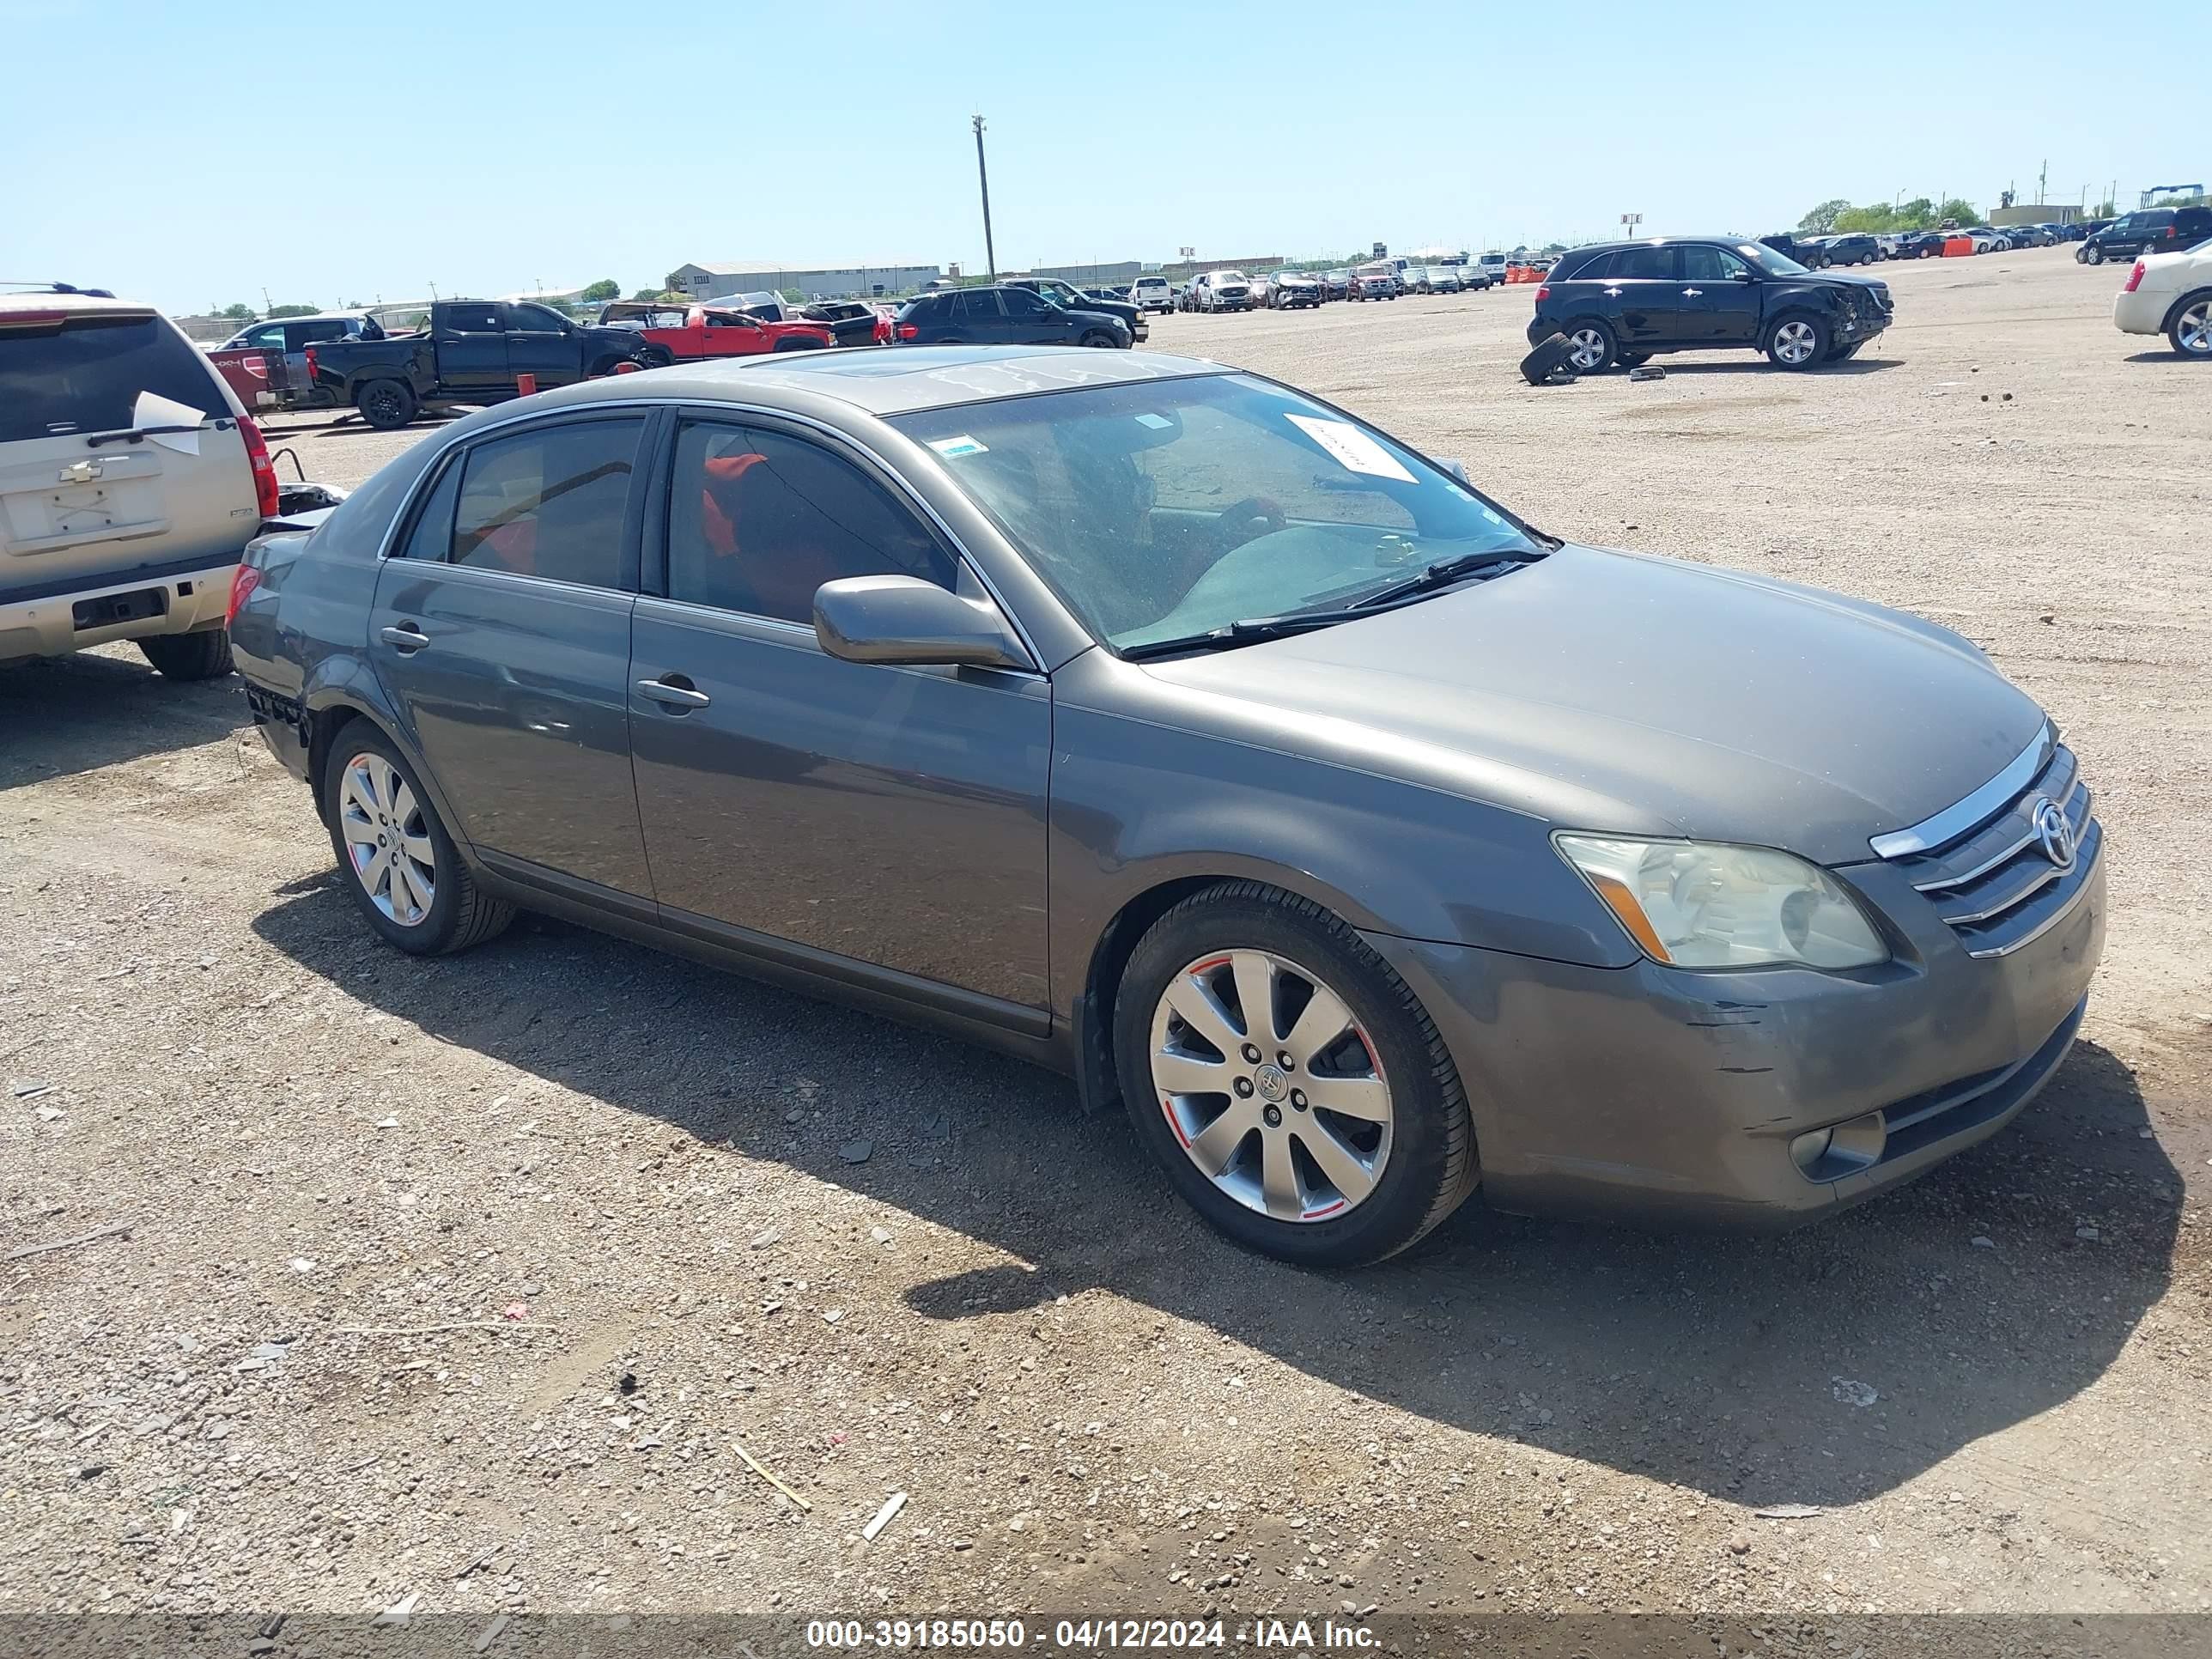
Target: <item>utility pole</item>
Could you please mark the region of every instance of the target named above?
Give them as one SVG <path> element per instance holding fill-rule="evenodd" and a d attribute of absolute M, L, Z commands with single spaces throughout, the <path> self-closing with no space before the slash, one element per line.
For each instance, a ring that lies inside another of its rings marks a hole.
<path fill-rule="evenodd" d="M 982 212 L 987 248 L 987 264 L 990 276 L 994 282 L 996 277 L 995 256 L 991 220 L 984 139 L 987 121 L 979 112 L 971 118 L 975 140 Z"/>
<path fill-rule="evenodd" d="M 2045 204 L 2047 185 L 2048 162 L 2046 158 L 2042 163 L 2039 176 L 2038 206 Z"/>

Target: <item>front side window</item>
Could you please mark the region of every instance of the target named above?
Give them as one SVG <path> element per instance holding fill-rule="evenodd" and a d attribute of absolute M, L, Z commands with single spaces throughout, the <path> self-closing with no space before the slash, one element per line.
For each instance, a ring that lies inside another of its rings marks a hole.
<path fill-rule="evenodd" d="M 696 422 L 683 428 L 676 445 L 667 526 L 668 598 L 686 603 L 811 625 L 815 592 L 825 582 L 851 576 L 903 574 L 951 587 L 955 573 L 951 556 L 915 516 L 854 465 L 811 442 L 759 428 Z"/>
<path fill-rule="evenodd" d="M 602 588 L 623 586 L 625 516 L 643 422 L 633 419 L 574 423 L 539 428 L 472 447 L 464 459 L 449 556 L 453 563 Z"/>
<path fill-rule="evenodd" d="M 565 331 L 565 321 L 548 307 L 526 304 L 509 307 L 509 327 L 517 331 L 559 332 Z"/>
<path fill-rule="evenodd" d="M 1692 245 L 1680 247 L 1681 275 L 1688 283 L 1731 281 L 1748 273 L 1748 269 L 1742 261 L 1726 250 L 1704 245 Z"/>
<path fill-rule="evenodd" d="M 1016 316 L 1036 316 L 1061 308 L 1054 299 L 1022 289 L 1004 289 L 1001 298 L 1008 313 Z"/>
<path fill-rule="evenodd" d="M 245 337 L 245 343 L 247 347 L 254 349 L 283 350 L 286 345 L 285 329 L 282 324 L 265 326 L 253 331 Z"/>
<path fill-rule="evenodd" d="M 1211 375 L 1046 394 L 896 416 L 890 422 L 936 453 L 951 475 L 1096 635 L 1119 647 L 1182 636 L 1235 621 L 1340 605 L 1396 585 L 1431 563 L 1477 552 L 1528 553 L 1536 545 L 1515 521 L 1429 463 L 1371 429 L 1287 389 L 1243 375 Z"/>

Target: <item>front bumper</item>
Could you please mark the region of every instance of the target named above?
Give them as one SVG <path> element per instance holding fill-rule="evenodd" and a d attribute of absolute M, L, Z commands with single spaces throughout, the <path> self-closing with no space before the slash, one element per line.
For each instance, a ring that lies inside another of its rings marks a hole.
<path fill-rule="evenodd" d="M 33 590 L 36 596 L 0 601 L 0 663 L 61 655 L 112 642 L 190 632 L 222 625 L 238 557 L 215 554 L 182 562 L 144 568 L 137 573 L 112 572 L 87 579 L 82 586 L 51 584 L 59 591 Z M 101 620 L 118 611 L 135 609 L 142 612 L 122 620 Z"/>
<path fill-rule="evenodd" d="M 1977 960 L 1899 877 L 1862 870 L 1862 889 L 1906 935 L 1906 947 L 1884 968 L 1845 975 L 1795 969 L 1694 974 L 1650 963 L 1612 970 L 1374 934 L 1367 939 L 1420 997 L 1455 1057 L 1470 1103 L 1486 1198 L 1504 1211 L 1592 1214 L 1765 1228 L 1791 1226 L 1875 1195 L 1994 1133 L 2015 1116 L 2064 1059 L 2081 1020 L 2106 928 L 2105 872 L 2100 857 L 2061 918 L 2023 949 Z M 1876 1162 L 1841 1173 L 1802 1171 L 1790 1150 L 1798 1136 L 1865 1118 L 1881 1113 L 1887 1136 Z"/>

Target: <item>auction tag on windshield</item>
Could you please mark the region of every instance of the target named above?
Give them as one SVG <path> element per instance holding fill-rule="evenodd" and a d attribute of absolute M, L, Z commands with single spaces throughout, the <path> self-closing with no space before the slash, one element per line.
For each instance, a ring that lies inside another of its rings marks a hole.
<path fill-rule="evenodd" d="M 1139 423 L 1152 429 L 1168 429 L 1174 423 L 1168 419 L 1157 414 L 1146 412 L 1139 414 L 1134 417 Z"/>
<path fill-rule="evenodd" d="M 988 453 L 987 447 L 971 435 L 963 434 L 930 442 L 929 447 L 942 457 L 949 459 Z"/>
<path fill-rule="evenodd" d="M 1290 414 L 1285 418 L 1320 445 L 1345 468 L 1354 472 L 1410 483 L 1417 482 L 1411 473 L 1368 434 L 1348 422 Z"/>

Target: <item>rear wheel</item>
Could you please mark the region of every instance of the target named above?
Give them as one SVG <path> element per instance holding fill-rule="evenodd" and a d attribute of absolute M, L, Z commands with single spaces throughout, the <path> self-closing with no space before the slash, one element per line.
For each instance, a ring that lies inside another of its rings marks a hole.
<path fill-rule="evenodd" d="M 419 405 L 412 389 L 403 381 L 384 379 L 369 381 L 357 390 L 354 401 L 358 412 L 369 425 L 380 430 L 392 430 L 403 428 L 414 419 Z"/>
<path fill-rule="evenodd" d="M 185 634 L 152 636 L 137 642 L 152 666 L 165 678 L 193 682 L 221 678 L 233 672 L 233 656 L 227 630 L 210 629 Z"/>
<path fill-rule="evenodd" d="M 1776 367 L 1794 371 L 1806 369 L 1820 362 L 1830 348 L 1831 341 L 1828 326 L 1818 318 L 1802 313 L 1786 314 L 1770 325 L 1762 343 L 1765 354 Z"/>
<path fill-rule="evenodd" d="M 1569 345 L 1568 365 L 1578 374 L 1599 374 L 1613 365 L 1618 352 L 1617 341 L 1608 325 L 1597 319 L 1579 319 L 1565 331 Z"/>
<path fill-rule="evenodd" d="M 1350 926 L 1315 904 L 1258 883 L 1239 882 L 1206 890 L 1176 905 L 1139 942 L 1117 988 L 1114 1030 L 1124 1099 L 1137 1134 L 1178 1191 L 1209 1224 L 1243 1245 L 1307 1267 L 1351 1267 L 1379 1261 L 1407 1248 L 1453 1212 L 1475 1188 L 1478 1175 L 1472 1125 L 1462 1085 L 1442 1039 L 1410 989 Z"/>
<path fill-rule="evenodd" d="M 374 929 L 395 946 L 415 955 L 442 954 L 468 948 L 495 935 L 513 920 L 513 907 L 482 894 L 416 778 L 388 738 L 362 719 L 350 723 L 331 748 L 321 783 L 324 813 L 346 885 Z"/>
<path fill-rule="evenodd" d="M 2191 296 L 2176 313 L 2167 331 L 2173 349 L 2183 357 L 2198 360 L 2212 360 L 2212 292 Z"/>

